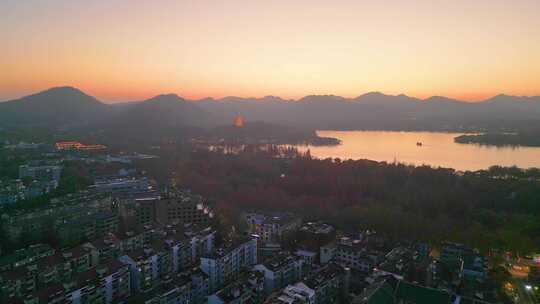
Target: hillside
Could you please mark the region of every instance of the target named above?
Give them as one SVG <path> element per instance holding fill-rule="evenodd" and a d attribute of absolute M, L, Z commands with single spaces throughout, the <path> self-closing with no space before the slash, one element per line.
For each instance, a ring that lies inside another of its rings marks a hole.
<path fill-rule="evenodd" d="M 45 91 L 18 99 L 0 103 L 0 125 L 15 125 L 19 124 L 54 127 L 64 125 L 79 124 L 86 124 L 96 119 L 101 116 L 109 114 L 109 107 L 92 97 L 73 87 L 56 87 Z"/>
<path fill-rule="evenodd" d="M 351 98 L 329 95 L 313 95 L 304 97 L 298 100 L 285 100 L 278 97 L 251 98 L 229 97 L 221 99 L 205 99 L 197 101 L 188 101 L 174 94 L 160 95 L 144 101 L 134 102 L 121 106 L 113 106 L 107 105 L 75 88 L 61 87 L 52 89 L 16 100 L 0 103 L 0 125 L 42 125 L 55 127 L 68 125 L 89 125 L 101 128 L 105 126 L 137 129 L 138 126 L 176 128 L 192 127 L 211 128 L 216 126 L 230 124 L 233 118 L 240 113 L 248 122 L 262 122 L 304 129 L 342 129 L 417 130 L 440 131 L 480 131 L 501 132 L 525 130 L 540 124 L 540 97 L 523 97 L 499 95 L 481 102 L 471 103 L 440 96 L 435 96 L 425 99 L 419 99 L 403 95 L 386 95 L 378 92 L 374 92 Z"/>

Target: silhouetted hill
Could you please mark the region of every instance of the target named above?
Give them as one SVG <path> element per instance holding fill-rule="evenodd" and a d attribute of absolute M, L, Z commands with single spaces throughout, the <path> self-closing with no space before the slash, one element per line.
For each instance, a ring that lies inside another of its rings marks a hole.
<path fill-rule="evenodd" d="M 157 125 L 174 127 L 185 126 L 198 126 L 203 127 L 213 123 L 212 118 L 214 115 L 202 109 L 196 103 L 189 102 L 175 94 L 168 94 L 164 95 L 159 95 L 144 101 L 132 105 L 125 113 L 121 113 L 117 120 L 122 121 L 131 121 L 137 124 L 144 123 L 150 125 Z"/>
<path fill-rule="evenodd" d="M 364 129 L 456 131 L 472 131 L 517 129 L 525 127 L 529 123 L 540 124 L 540 97 L 520 97 L 500 95 L 482 102 L 471 103 L 440 96 L 435 96 L 425 99 L 418 99 L 401 94 L 396 96 L 388 95 L 377 92 L 372 92 L 351 99 L 330 95 L 317 95 L 307 96 L 296 101 L 286 101 L 278 99 L 273 99 L 267 102 L 262 102 L 258 99 L 228 97 L 223 99 L 199 102 L 200 106 L 210 112 L 218 112 L 223 116 L 230 120 L 236 115 L 241 114 L 249 121 L 259 121 L 275 123 L 299 127 L 306 127 L 320 129 Z"/>
<path fill-rule="evenodd" d="M 19 124 L 53 126 L 77 124 L 86 124 L 97 119 L 99 116 L 108 114 L 109 107 L 92 97 L 73 87 L 56 87 L 42 92 L 15 100 L 0 103 L 0 125 Z"/>
<path fill-rule="evenodd" d="M 310 95 L 297 100 L 287 100 L 272 96 L 257 98 L 228 97 L 220 99 L 208 98 L 196 101 L 187 101 L 174 94 L 162 95 L 143 101 L 130 103 L 123 106 L 108 106 L 74 88 L 62 87 L 49 90 L 17 100 L 0 103 L 0 112 L 1 124 L 29 124 L 53 126 L 91 123 L 100 128 L 116 126 L 137 129 L 139 125 L 151 128 L 167 127 L 171 128 L 200 127 L 208 128 L 231 123 L 234 117 L 240 114 L 249 122 L 263 122 L 307 129 L 359 129 L 457 131 L 493 131 L 522 130 L 531 126 L 540 125 L 540 97 L 522 97 L 499 95 L 478 103 L 470 103 L 435 95 L 426 99 L 419 99 L 403 95 L 386 95 L 379 92 L 372 92 L 353 98 L 347 98 L 331 95 Z"/>
<path fill-rule="evenodd" d="M 175 141 L 188 138 L 199 135 L 204 131 L 201 128 L 215 125 L 215 115 L 208 112 L 202 109 L 195 103 L 189 102 L 174 94 L 165 94 L 156 96 L 147 100 L 130 103 L 120 107 L 115 107 L 116 112 L 104 120 L 92 125 L 89 130 L 82 130 L 88 133 L 94 132 L 97 140 L 105 141 L 124 142 L 142 142 L 153 143 L 160 142 L 164 140 L 173 140 Z"/>

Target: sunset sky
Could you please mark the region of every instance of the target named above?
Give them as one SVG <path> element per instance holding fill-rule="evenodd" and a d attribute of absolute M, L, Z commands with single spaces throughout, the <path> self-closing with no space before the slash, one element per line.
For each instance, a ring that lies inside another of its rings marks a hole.
<path fill-rule="evenodd" d="M 478 100 L 501 93 L 516 95 L 540 95 L 540 0 L 372 1 L 350 0 L 299 0 L 155 1 L 99 0 L 94 1 L 70 0 L 0 0 L 0 100 L 15 98 L 54 86 L 67 85 L 74 86 L 105 101 L 122 101 L 144 99 L 160 93 L 176 93 L 187 98 L 277 95 L 286 98 L 296 98 L 311 94 L 333 94 L 352 97 L 371 91 L 379 91 L 389 94 L 404 94 L 424 98 L 435 94 L 469 100 Z"/>

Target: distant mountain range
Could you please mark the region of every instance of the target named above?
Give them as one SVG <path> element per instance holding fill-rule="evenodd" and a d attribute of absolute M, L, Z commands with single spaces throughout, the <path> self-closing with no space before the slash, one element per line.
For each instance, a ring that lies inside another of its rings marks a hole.
<path fill-rule="evenodd" d="M 438 96 L 423 99 L 419 99 L 402 95 L 393 96 L 375 92 L 362 95 L 355 98 L 347 98 L 330 95 L 317 95 L 307 96 L 298 100 L 285 100 L 278 97 L 250 98 L 228 97 L 221 99 L 210 98 L 196 101 L 189 101 L 173 94 L 157 96 L 147 100 L 117 105 L 106 104 L 73 87 L 58 87 L 15 100 L 0 102 L 0 127 L 19 125 L 55 127 L 84 126 L 127 128 L 155 126 L 176 128 L 187 127 L 208 128 L 231 123 L 235 115 L 242 115 L 247 121 L 271 123 L 302 128 L 319 129 L 355 129 L 459 131 L 498 130 L 510 130 L 540 125 L 540 97 L 523 97 L 499 95 L 481 102 L 471 103 Z"/>

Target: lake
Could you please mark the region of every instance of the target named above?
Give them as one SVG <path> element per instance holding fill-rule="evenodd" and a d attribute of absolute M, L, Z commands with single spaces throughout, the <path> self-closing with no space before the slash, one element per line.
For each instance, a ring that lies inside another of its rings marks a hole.
<path fill-rule="evenodd" d="M 318 131 L 318 136 L 339 138 L 343 144 L 336 146 L 298 146 L 299 150 L 303 151 L 310 149 L 312 156 L 319 158 L 362 159 L 391 162 L 395 161 L 410 164 L 452 168 L 459 170 L 474 170 L 485 169 L 492 165 L 509 166 L 517 166 L 523 168 L 540 167 L 540 147 L 505 147 L 485 146 L 455 143 L 453 138 L 463 133 L 420 132 L 369 131 Z M 417 142 L 422 142 L 421 146 L 417 146 Z"/>

